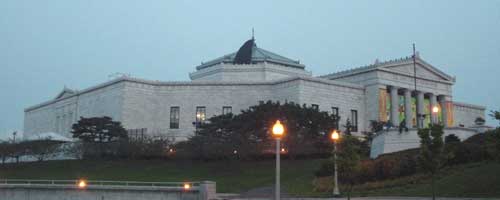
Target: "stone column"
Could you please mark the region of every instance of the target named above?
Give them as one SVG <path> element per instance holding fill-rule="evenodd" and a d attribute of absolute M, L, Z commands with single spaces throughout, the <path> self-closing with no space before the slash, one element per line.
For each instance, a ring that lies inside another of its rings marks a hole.
<path fill-rule="evenodd" d="M 438 105 L 437 102 L 437 96 L 432 93 L 429 94 L 430 101 L 431 111 L 430 109 L 431 117 L 431 123 L 438 123 L 438 113 L 433 113 L 432 111 L 434 107 Z"/>
<path fill-rule="evenodd" d="M 391 106 L 391 114 L 390 119 L 393 126 L 399 126 L 400 121 L 399 118 L 399 114 L 398 110 L 399 104 L 398 87 L 393 86 L 390 88 Z"/>
<path fill-rule="evenodd" d="M 417 91 L 417 127 L 419 128 L 423 128 L 424 126 L 424 119 L 423 117 L 425 113 L 424 112 L 424 93 L 420 91 Z"/>
<path fill-rule="evenodd" d="M 442 121 L 443 119 L 442 125 L 443 123 L 444 127 L 448 127 L 448 122 L 447 124 L 448 119 L 447 112 L 446 102 L 447 100 L 445 95 L 440 95 L 439 98 L 439 100 L 441 107 Z"/>
<path fill-rule="evenodd" d="M 405 118 L 406 126 L 407 128 L 411 128 L 413 127 L 412 122 L 412 117 L 411 100 L 411 90 L 409 89 L 405 89 L 404 93 L 405 99 Z"/>

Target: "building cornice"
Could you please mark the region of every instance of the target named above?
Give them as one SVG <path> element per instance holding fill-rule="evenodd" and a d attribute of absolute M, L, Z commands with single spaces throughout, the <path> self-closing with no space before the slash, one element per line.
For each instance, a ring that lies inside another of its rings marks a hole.
<path fill-rule="evenodd" d="M 453 101 L 453 104 L 456 106 L 464 107 L 469 108 L 482 110 L 486 110 L 486 107 L 478 105 L 477 105 L 466 103 L 459 102 Z"/>
<path fill-rule="evenodd" d="M 302 69 L 285 67 L 281 65 L 278 65 L 273 63 L 263 62 L 264 63 L 252 64 L 221 64 L 208 68 L 206 68 L 190 73 L 189 76 L 192 80 L 195 80 L 202 77 L 214 74 L 221 72 L 266 72 L 264 71 L 283 73 L 292 76 L 297 76 L 297 74 L 312 76 L 312 72 Z"/>
<path fill-rule="evenodd" d="M 406 57 L 373 64 L 368 65 L 342 71 L 325 75 L 319 76 L 321 78 L 334 79 L 347 77 L 369 72 L 377 70 L 381 70 L 390 67 L 403 65 L 412 64 L 413 62 L 412 57 Z M 444 80 L 437 80 L 431 79 L 434 81 L 442 81 L 450 83 L 455 83 L 455 78 L 448 75 L 430 64 L 424 60 L 417 56 L 416 63 L 423 66 L 437 75 L 449 80 L 450 81 Z M 403 75 L 409 76 L 413 77 L 413 74 L 401 73 Z M 417 78 L 425 79 L 421 77 L 417 77 Z M 386 70 L 389 71 L 393 70 Z"/>
<path fill-rule="evenodd" d="M 80 91 L 76 91 L 76 93 L 62 98 L 50 100 L 33 106 L 31 106 L 25 109 L 24 112 L 29 112 L 44 106 L 61 101 L 68 99 L 106 87 L 123 82 L 129 82 L 133 83 L 146 84 L 152 86 L 219 86 L 257 86 L 276 85 L 300 80 L 324 84 L 341 87 L 345 87 L 360 90 L 364 90 L 363 86 L 356 84 L 342 82 L 333 80 L 329 80 L 320 78 L 308 77 L 296 76 L 298 77 L 293 77 L 276 80 L 268 81 L 261 81 L 257 82 L 247 81 L 170 81 L 166 82 L 164 81 L 155 81 L 136 78 L 128 77 L 120 77 L 116 79 L 91 87 Z"/>

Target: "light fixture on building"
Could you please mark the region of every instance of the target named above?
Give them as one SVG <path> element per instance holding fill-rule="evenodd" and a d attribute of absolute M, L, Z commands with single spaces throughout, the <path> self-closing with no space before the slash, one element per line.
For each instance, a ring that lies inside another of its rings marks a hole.
<path fill-rule="evenodd" d="M 439 108 L 437 106 L 433 106 L 432 111 L 434 113 L 438 113 L 439 112 Z"/>
<path fill-rule="evenodd" d="M 78 188 L 83 189 L 87 187 L 87 182 L 84 180 L 79 180 L 78 184 Z"/>

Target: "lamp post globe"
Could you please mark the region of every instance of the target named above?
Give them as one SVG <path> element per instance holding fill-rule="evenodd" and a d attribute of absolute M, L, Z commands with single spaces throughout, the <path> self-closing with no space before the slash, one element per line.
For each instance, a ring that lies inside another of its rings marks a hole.
<path fill-rule="evenodd" d="M 336 197 L 340 197 L 340 194 L 338 186 L 338 178 L 337 165 L 336 156 L 337 147 L 337 142 L 340 138 L 340 135 L 338 131 L 337 130 L 333 130 L 330 137 L 332 140 L 334 144 L 333 157 L 334 155 L 334 181 L 333 196 Z"/>
<path fill-rule="evenodd" d="M 281 123 L 280 120 L 277 120 L 275 124 L 273 126 L 272 130 L 273 136 L 277 138 L 281 138 L 284 134 L 284 127 Z"/>
<path fill-rule="evenodd" d="M 335 143 L 340 137 L 339 134 L 337 130 L 333 130 L 335 131 L 332 131 L 331 138 Z"/>
<path fill-rule="evenodd" d="M 439 108 L 437 106 L 433 106 L 432 111 L 435 115 L 436 114 L 439 112 Z"/>
<path fill-rule="evenodd" d="M 438 122 L 437 116 L 438 116 L 439 111 L 439 107 L 437 106 L 433 106 L 432 109 L 432 116 L 431 118 L 432 122 L 430 123 L 435 124 L 439 123 Z"/>
<path fill-rule="evenodd" d="M 280 198 L 280 141 L 282 137 L 283 137 L 285 133 L 285 129 L 283 125 L 281 123 L 278 119 L 274 125 L 273 124 L 272 131 L 273 136 L 276 140 L 276 171 L 275 196 L 275 200 L 279 200 Z"/>

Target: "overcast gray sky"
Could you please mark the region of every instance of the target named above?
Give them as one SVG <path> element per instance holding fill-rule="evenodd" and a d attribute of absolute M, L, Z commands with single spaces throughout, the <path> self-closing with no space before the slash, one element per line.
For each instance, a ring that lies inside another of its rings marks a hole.
<path fill-rule="evenodd" d="M 500 92 L 498 79 L 500 72 L 500 1 L 487 0 L 481 1 L 280 1 L 128 1 L 123 0 L 41 1 L 1 0 L 0 6 L 0 138 L 9 134 L 11 130 L 23 130 L 23 108 L 54 98 L 66 86 L 75 89 L 82 89 L 109 80 L 108 75 L 119 72 L 146 79 L 185 81 L 189 80 L 188 75 L 199 63 L 237 50 L 243 42 L 251 37 L 251 29 L 254 28 L 258 46 L 291 58 L 300 60 L 316 76 L 372 63 L 376 59 L 385 60 L 411 55 L 411 43 L 416 43 L 418 51 L 425 60 L 458 79 L 454 87 L 454 100 L 487 106 L 487 110 L 500 109 Z M 493 125 L 498 124 L 488 117 L 488 124 Z"/>

